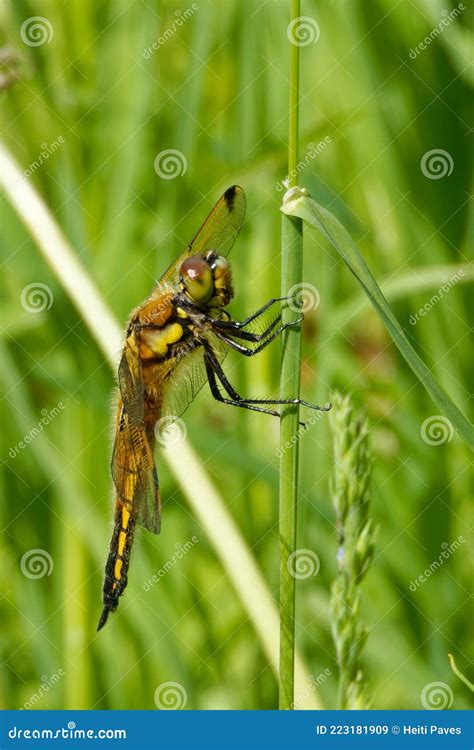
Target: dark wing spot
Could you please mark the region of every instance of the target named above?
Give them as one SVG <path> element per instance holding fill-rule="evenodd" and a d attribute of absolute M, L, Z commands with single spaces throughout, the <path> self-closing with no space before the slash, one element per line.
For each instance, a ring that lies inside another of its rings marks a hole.
<path fill-rule="evenodd" d="M 234 207 L 234 203 L 237 187 L 238 186 L 234 185 L 225 190 L 224 197 L 227 203 L 230 212 L 233 212 L 232 211 Z"/>

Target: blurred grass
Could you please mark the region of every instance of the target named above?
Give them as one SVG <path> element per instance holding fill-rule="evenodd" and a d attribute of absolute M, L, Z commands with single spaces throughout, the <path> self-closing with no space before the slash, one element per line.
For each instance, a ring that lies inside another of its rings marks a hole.
<path fill-rule="evenodd" d="M 276 680 L 225 574 L 176 483 L 158 457 L 164 505 L 163 534 L 155 539 L 143 532 L 136 541 L 125 605 L 99 639 L 94 637 L 110 524 L 110 402 L 113 380 L 98 347 L 10 207 L 2 199 L 0 225 L 2 265 L 1 316 L 2 522 L 0 698 L 4 707 L 18 708 L 37 691 L 43 677 L 64 669 L 65 674 L 36 707 L 154 708 L 154 690 L 169 679 L 185 685 L 189 708 L 274 708 L 278 699 Z M 279 201 L 276 182 L 284 177 L 287 97 L 286 4 L 249 2 L 250 12 L 237 2 L 205 4 L 148 60 L 141 54 L 173 21 L 178 3 L 67 2 L 1 4 L 2 42 L 20 55 L 21 82 L 0 94 L 2 136 L 24 169 L 37 159 L 43 145 L 63 136 L 66 142 L 30 178 L 49 205 L 112 309 L 124 324 L 130 309 L 144 298 L 163 269 L 189 239 L 222 188 L 239 181 L 249 200 L 248 219 L 232 256 L 236 280 L 235 316 L 251 310 L 278 291 Z M 414 327 L 408 320 L 440 287 L 432 269 L 468 263 L 470 156 L 467 134 L 469 85 L 465 58 L 470 36 L 467 10 L 413 61 L 408 54 L 436 24 L 446 4 L 354 0 L 350 3 L 303 3 L 303 12 L 319 20 L 320 42 L 302 49 L 301 153 L 328 135 L 332 142 L 307 166 L 300 181 L 349 228 L 378 280 L 407 279 L 392 304 L 412 343 L 465 414 L 469 406 L 470 356 L 467 319 L 473 287 L 458 284 Z M 368 412 L 375 455 L 373 517 L 380 527 L 374 564 L 365 584 L 363 620 L 372 627 L 365 654 L 376 708 L 420 708 L 420 691 L 427 682 L 441 679 L 453 687 L 456 708 L 467 707 L 469 691 L 451 674 L 447 654 L 453 652 L 460 670 L 469 676 L 469 560 L 467 542 L 415 593 L 408 587 L 438 557 L 442 544 L 468 534 L 469 454 L 458 438 L 438 446 L 426 445 L 419 435 L 423 421 L 435 413 L 431 402 L 390 342 L 375 314 L 366 307 L 351 321 L 347 306 L 359 290 L 322 238 L 306 233 L 304 279 L 317 287 L 322 301 L 303 326 L 302 396 L 324 404 L 330 388 L 349 389 Z M 190 438 L 225 497 L 274 594 L 278 591 L 277 487 L 277 424 L 262 416 L 243 414 L 215 405 L 204 390 L 185 415 Z M 327 483 L 330 460 L 328 425 L 322 418 L 302 438 L 298 547 L 315 549 L 322 562 L 319 577 L 297 583 L 297 640 L 315 677 L 329 667 L 333 675 L 317 689 L 327 707 L 335 706 L 336 672 L 328 617 L 328 592 L 335 570 L 336 539 Z M 278 393 L 279 350 L 277 345 L 254 361 L 226 360 L 226 369 L 243 393 Z M 36 547 L 51 551 L 55 565 L 52 576 L 30 581 L 19 570 L 23 552 Z M 157 153 L 166 148 L 180 149 L 187 157 L 187 174 L 175 180 L 159 180 L 152 166 Z M 24 19 L 43 14 L 55 26 L 52 43 L 33 48 L 23 44 L 18 32 Z M 431 148 L 444 148 L 454 158 L 454 174 L 440 181 L 425 179 L 419 159 Z M 25 285 L 38 281 L 50 285 L 55 301 L 50 311 L 28 315 L 19 302 Z M 141 586 L 195 533 L 201 542 L 147 593 Z M 12 458 L 9 452 L 59 400 L 67 407 L 31 444 Z"/>

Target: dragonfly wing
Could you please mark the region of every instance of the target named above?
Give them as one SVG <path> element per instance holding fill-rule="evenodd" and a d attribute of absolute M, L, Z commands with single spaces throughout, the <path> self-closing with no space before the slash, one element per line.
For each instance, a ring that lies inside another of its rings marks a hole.
<path fill-rule="evenodd" d="M 161 506 L 158 479 L 153 455 L 154 437 L 144 425 L 133 424 L 124 406 L 120 410 L 112 461 L 112 474 L 118 500 L 127 506 L 129 511 L 136 522 L 154 533 L 158 534 L 160 530 Z"/>
<path fill-rule="evenodd" d="M 141 361 L 138 355 L 139 347 L 138 333 L 135 328 L 127 339 L 124 348 L 118 370 L 118 379 L 123 405 L 131 423 L 137 425 L 143 424 L 144 414 L 144 389 L 142 375 Z"/>
<path fill-rule="evenodd" d="M 181 264 L 189 255 L 204 254 L 211 250 L 220 255 L 228 255 L 237 237 L 245 217 L 246 201 L 243 189 L 238 186 L 232 186 L 226 190 L 212 210 L 191 242 L 177 260 L 173 262 L 164 275 L 163 280 L 172 284 L 176 283 Z"/>
<path fill-rule="evenodd" d="M 188 352 L 172 369 L 164 384 L 163 392 L 162 417 L 172 422 L 183 414 L 191 402 L 207 381 L 207 375 L 204 360 L 204 349 L 202 345 Z M 227 353 L 228 349 L 220 340 L 209 332 L 205 334 L 208 342 L 211 346 L 219 362 L 223 361 Z"/>

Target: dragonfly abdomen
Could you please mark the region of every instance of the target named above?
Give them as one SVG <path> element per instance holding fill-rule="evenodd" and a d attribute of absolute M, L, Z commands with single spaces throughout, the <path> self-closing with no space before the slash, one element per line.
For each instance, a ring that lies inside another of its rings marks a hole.
<path fill-rule="evenodd" d="M 116 508 L 114 526 L 105 572 L 105 578 L 103 590 L 103 598 L 104 608 L 99 621 L 98 631 L 105 625 L 109 612 L 116 609 L 119 599 L 127 584 L 127 576 L 130 559 L 130 555 L 136 523 L 125 505 L 118 502 Z"/>

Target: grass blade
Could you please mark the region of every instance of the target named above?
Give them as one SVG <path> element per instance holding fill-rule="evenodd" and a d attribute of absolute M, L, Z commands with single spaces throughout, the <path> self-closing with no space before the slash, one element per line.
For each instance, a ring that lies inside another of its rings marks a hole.
<path fill-rule="evenodd" d="M 290 709 L 294 707 L 295 599 L 295 580 L 288 562 L 296 547 L 298 474 L 298 441 L 292 441 L 292 437 L 297 433 L 299 422 L 299 410 L 297 405 L 282 407 L 280 426 L 280 497 L 279 520 L 280 555 L 280 664 L 279 709 Z M 282 224 L 281 279 L 281 297 L 292 293 L 302 280 L 303 248 L 303 224 L 298 217 L 283 216 Z M 295 187 L 297 178 L 299 106 L 299 46 L 290 39 L 289 131 L 288 138 L 288 187 Z M 280 379 L 280 398 L 299 398 L 300 384 L 300 364 L 301 354 L 299 326 L 284 331 L 282 343 L 282 359 Z M 298 24 L 300 5 L 299 0 L 292 0 L 290 28 Z M 282 308 L 282 324 L 288 323 L 296 318 L 295 310 L 286 305 Z M 284 447 L 290 445 L 290 450 Z"/>
<path fill-rule="evenodd" d="M 288 216 L 298 217 L 320 231 L 332 244 L 362 286 L 365 292 L 404 358 L 437 405 L 470 447 L 474 449 L 474 428 L 433 376 L 430 370 L 411 345 L 361 254 L 349 234 L 336 217 L 308 196 L 301 193 L 285 203 L 281 210 Z"/>
<path fill-rule="evenodd" d="M 421 266 L 413 268 L 408 272 L 382 280 L 380 285 L 384 295 L 390 301 L 409 298 L 422 292 L 437 290 L 445 284 L 446 280 L 456 276 L 456 285 L 474 282 L 474 266 L 470 264 L 445 264 L 440 266 L 427 267 Z M 335 328 L 342 328 L 350 325 L 359 316 L 366 312 L 370 305 L 369 299 L 362 293 L 358 293 L 336 307 L 333 313 L 332 321 Z"/>
<path fill-rule="evenodd" d="M 299 409 L 297 405 L 282 407 L 280 431 L 280 494 L 279 525 L 280 549 L 280 690 L 279 705 L 280 709 L 292 708 L 294 700 L 294 646 L 295 624 L 295 580 L 288 562 L 296 547 L 298 474 L 298 441 L 292 440 L 298 429 Z M 285 216 L 282 228 L 282 297 L 297 284 L 301 284 L 302 266 L 302 222 Z M 299 397 L 300 388 L 300 331 L 293 328 L 285 332 L 283 343 L 283 350 L 281 376 L 281 398 Z M 289 322 L 296 314 L 286 305 L 282 311 L 282 323 Z"/>

